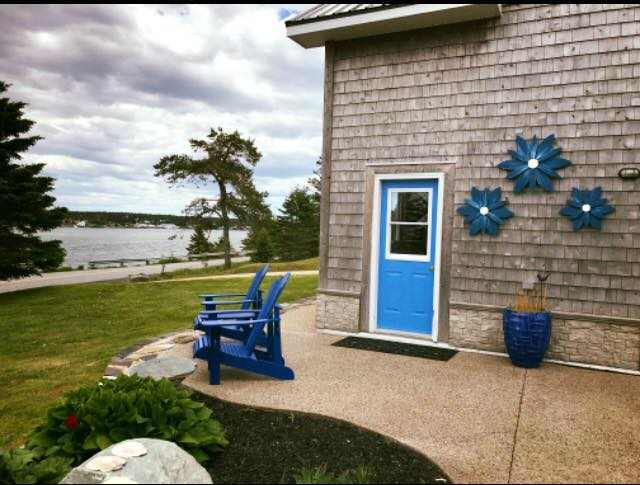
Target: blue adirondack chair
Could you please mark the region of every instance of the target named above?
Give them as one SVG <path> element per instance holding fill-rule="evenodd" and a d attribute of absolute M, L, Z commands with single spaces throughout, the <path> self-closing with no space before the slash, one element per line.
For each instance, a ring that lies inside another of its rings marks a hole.
<path fill-rule="evenodd" d="M 217 294 L 208 294 L 200 295 L 202 299 L 201 302 L 204 310 L 200 312 L 194 317 L 193 326 L 195 330 L 202 330 L 201 322 L 205 320 L 238 319 L 246 319 L 254 317 L 258 313 L 262 303 L 262 295 L 260 287 L 268 271 L 269 265 L 267 264 L 257 271 L 246 294 L 231 293 Z M 233 325 L 222 329 L 222 335 L 226 337 L 241 340 L 246 338 L 246 329 Z M 240 305 L 240 309 L 230 310 L 219 310 L 218 306 L 227 306 L 230 305 Z M 240 300 L 224 300 L 224 298 L 234 297 L 243 296 L 244 298 Z"/>
<path fill-rule="evenodd" d="M 194 343 L 194 355 L 199 358 L 206 358 L 209 366 L 210 384 L 215 385 L 220 384 L 220 366 L 224 365 L 283 380 L 289 380 L 294 379 L 294 373 L 290 368 L 286 367 L 281 348 L 280 317 L 280 308 L 277 302 L 291 275 L 288 273 L 272 284 L 260 310 L 256 317 L 248 320 L 208 320 L 201 322 L 206 334 Z M 221 329 L 231 323 L 248 328 L 249 336 L 243 342 L 221 342 Z M 259 340 L 266 330 L 266 340 L 262 345 Z"/>

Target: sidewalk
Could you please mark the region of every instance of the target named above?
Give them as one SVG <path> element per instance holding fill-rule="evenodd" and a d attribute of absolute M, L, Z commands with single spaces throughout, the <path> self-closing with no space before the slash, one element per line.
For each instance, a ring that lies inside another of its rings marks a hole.
<path fill-rule="evenodd" d="M 156 275 L 161 273 L 163 265 L 156 265 L 124 267 L 77 271 L 46 273 L 41 276 L 34 276 L 18 280 L 6 281 L 0 281 L 0 293 L 4 293 L 28 289 L 51 286 L 66 285 L 125 279 L 134 274 Z M 181 269 L 195 269 L 203 267 L 202 262 L 198 261 L 189 261 L 191 262 L 173 263 L 165 265 L 165 273 Z M 209 267 L 222 266 L 224 262 L 223 258 L 207 261 Z M 248 262 L 248 257 L 231 258 L 233 262 Z"/>
<path fill-rule="evenodd" d="M 145 283 L 164 283 L 186 281 L 211 280 L 226 279 L 237 279 L 253 277 L 256 273 L 236 273 L 232 274 L 224 274 L 194 277 L 177 278 L 151 281 Z M 280 271 L 268 272 L 267 276 L 281 276 L 287 273 L 290 273 L 294 276 L 311 276 L 320 274 L 318 270 L 295 270 L 293 271 Z"/>

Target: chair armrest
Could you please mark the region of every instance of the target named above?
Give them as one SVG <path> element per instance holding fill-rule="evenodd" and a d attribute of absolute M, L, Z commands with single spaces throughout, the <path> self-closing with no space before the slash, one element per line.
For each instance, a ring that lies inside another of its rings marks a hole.
<path fill-rule="evenodd" d="M 246 300 L 228 301 L 201 301 L 201 304 L 206 305 L 206 304 L 225 305 L 242 304 L 248 302 L 252 302 L 255 300 L 248 300 L 244 299 Z"/>
<path fill-rule="evenodd" d="M 243 293 L 223 293 L 221 294 L 204 294 L 198 295 L 202 298 L 221 297 L 228 297 L 245 296 L 245 294 Z"/>
<path fill-rule="evenodd" d="M 210 314 L 217 315 L 234 314 L 241 313 L 252 313 L 256 314 L 261 311 L 257 309 L 245 309 L 247 310 L 239 309 L 234 310 L 203 310 L 198 312 L 199 315 L 212 315 Z"/>
<path fill-rule="evenodd" d="M 273 322 L 273 319 L 256 319 L 254 320 L 216 320 L 202 321 L 200 325 L 203 327 L 207 327 L 211 328 L 218 327 L 224 327 L 232 325 L 242 325 L 247 326 L 256 324 Z"/>

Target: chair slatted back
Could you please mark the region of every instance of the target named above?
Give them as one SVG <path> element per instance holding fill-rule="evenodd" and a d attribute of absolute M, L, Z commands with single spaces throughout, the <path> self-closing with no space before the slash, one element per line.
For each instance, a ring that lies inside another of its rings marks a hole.
<path fill-rule="evenodd" d="M 258 314 L 257 319 L 269 319 L 274 313 L 275 307 L 279 298 L 283 291 L 291 276 L 291 273 L 286 273 L 284 276 L 273 282 L 269 289 L 267 296 L 259 313 Z M 253 351 L 257 338 L 261 335 L 266 324 L 264 323 L 258 323 L 253 326 L 250 334 L 246 341 L 246 347 Z"/>
<path fill-rule="evenodd" d="M 268 263 L 261 268 L 257 271 L 249 288 L 245 297 L 245 302 L 243 303 L 241 308 L 244 310 L 250 309 L 253 304 L 252 302 L 257 300 L 258 296 L 258 292 L 263 281 L 267 273 L 269 267 Z"/>

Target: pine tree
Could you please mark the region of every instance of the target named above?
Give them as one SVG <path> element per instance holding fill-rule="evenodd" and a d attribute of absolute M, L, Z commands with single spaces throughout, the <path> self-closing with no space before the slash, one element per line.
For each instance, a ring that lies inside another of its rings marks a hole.
<path fill-rule="evenodd" d="M 197 225 L 194 230 L 194 233 L 191 235 L 190 242 L 187 248 L 187 252 L 194 255 L 198 254 L 214 252 L 214 244 L 210 242 L 203 226 L 201 225 Z"/>
<path fill-rule="evenodd" d="M 216 199 L 200 199 L 202 206 L 201 214 L 208 217 L 215 216 L 219 217 L 223 232 L 225 259 L 225 268 L 231 267 L 231 248 L 229 234 L 233 216 L 240 223 L 250 224 L 260 218 L 265 206 L 264 200 L 267 194 L 256 189 L 253 182 L 253 168 L 262 157 L 253 140 L 244 138 L 236 131 L 228 133 L 219 128 L 210 130 L 206 140 L 191 139 L 190 144 L 194 151 L 204 153 L 204 158 L 195 158 L 188 155 L 172 155 L 164 157 L 154 165 L 155 175 L 165 177 L 170 184 L 174 185 L 184 182 L 199 184 L 213 182 L 217 185 L 218 193 Z"/>
<path fill-rule="evenodd" d="M 43 241 L 37 236 L 38 231 L 47 231 L 59 226 L 63 221 L 67 212 L 66 208 L 54 207 L 55 199 L 50 193 L 53 189 L 55 179 L 40 175 L 45 163 L 28 164 L 16 163 L 23 159 L 21 155 L 34 145 L 42 137 L 34 136 L 25 136 L 31 129 L 35 122 L 23 118 L 26 103 L 13 101 L 6 97 L 0 97 L 0 279 L 14 279 L 36 274 L 59 267 L 63 262 L 65 254 L 60 241 Z M 0 95 L 8 90 L 9 85 L 0 80 Z"/>
<path fill-rule="evenodd" d="M 320 207 L 318 198 L 306 188 L 297 187 L 286 197 L 281 210 L 281 215 L 277 217 L 277 235 L 276 248 L 278 257 L 283 260 L 292 260 L 303 259 L 317 256 L 319 252 L 319 217 Z"/>
<path fill-rule="evenodd" d="M 272 261 L 274 254 L 274 244 L 272 240 L 272 236 L 267 229 L 263 228 L 258 230 L 255 239 L 255 250 L 251 256 L 251 260 L 254 262 L 262 262 L 264 263 Z"/>

